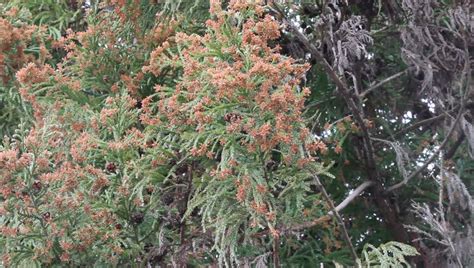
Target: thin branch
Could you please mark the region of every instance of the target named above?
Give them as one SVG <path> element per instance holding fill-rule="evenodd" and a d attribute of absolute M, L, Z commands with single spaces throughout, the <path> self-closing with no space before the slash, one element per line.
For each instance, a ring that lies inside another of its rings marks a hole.
<path fill-rule="evenodd" d="M 352 257 L 354 261 L 354 263 L 357 263 L 358 256 L 351 241 L 343 220 L 342 219 L 340 215 L 336 209 L 332 200 L 326 191 L 325 187 L 321 184 L 319 177 L 315 174 L 314 173 L 313 177 L 317 187 L 319 188 L 323 196 L 326 200 L 330 208 L 337 220 L 339 225 L 342 230 L 344 239 L 345 239 L 347 245 L 350 249 Z"/>
<path fill-rule="evenodd" d="M 365 96 L 374 90 L 391 81 L 392 80 L 397 78 L 401 76 L 406 73 L 407 73 L 408 69 L 407 69 L 403 71 L 402 71 L 387 78 L 372 86 L 360 94 L 359 93 L 359 98 L 363 99 Z"/>
<path fill-rule="evenodd" d="M 286 228 L 281 232 L 284 233 L 285 233 L 289 231 L 298 231 L 314 227 L 321 224 L 331 220 L 331 216 L 327 215 L 325 215 L 310 221 L 306 222 L 292 226 Z"/>
<path fill-rule="evenodd" d="M 340 212 L 366 189 L 374 184 L 374 182 L 370 181 L 366 181 L 359 186 L 351 193 L 336 207 L 335 208 L 336 212 Z M 310 228 L 330 220 L 330 216 L 333 216 L 333 212 L 331 210 L 328 214 L 320 217 L 311 221 L 306 222 L 286 228 L 286 229 L 282 231 L 296 231 L 305 229 Z"/>
<path fill-rule="evenodd" d="M 279 249 L 280 245 L 280 241 L 278 237 L 275 237 L 273 241 L 273 267 L 276 268 L 280 268 L 281 266 L 280 262 Z"/>
<path fill-rule="evenodd" d="M 343 209 L 357 197 L 367 188 L 373 185 L 375 183 L 372 181 L 366 181 L 359 186 L 351 193 L 335 208 L 337 212 L 341 211 Z M 332 212 L 330 212 L 329 215 L 332 215 Z"/>
<path fill-rule="evenodd" d="M 460 105 L 456 105 L 455 107 L 448 111 L 444 111 L 444 112 L 440 114 L 424 120 L 419 121 L 405 128 L 398 131 L 394 134 L 393 133 L 393 138 L 397 138 L 409 132 L 418 128 L 426 125 L 431 124 L 439 120 L 443 119 L 447 116 L 451 116 L 448 114 L 457 110 L 459 111 Z"/>
<path fill-rule="evenodd" d="M 422 126 L 427 125 L 442 119 L 446 117 L 447 115 L 447 113 L 442 113 L 442 114 L 423 120 L 415 123 L 403 129 L 402 129 L 394 134 L 394 137 L 398 137 L 407 133 Z"/>
<path fill-rule="evenodd" d="M 464 109 L 461 108 L 454 122 L 440 146 L 435 150 L 429 159 L 420 167 L 400 182 L 390 187 L 386 190 L 386 192 L 390 192 L 399 188 L 403 186 L 408 183 L 408 182 L 419 174 L 426 168 L 428 167 L 428 165 L 434 161 L 438 155 L 445 147 L 448 144 L 449 140 L 462 116 L 464 113 Z"/>
<path fill-rule="evenodd" d="M 295 225 L 281 228 L 280 233 L 283 234 L 287 233 L 289 231 L 297 231 L 307 229 L 321 224 L 326 222 L 330 220 L 334 213 L 331 211 L 326 215 L 322 216 L 313 220 L 305 222 Z M 366 181 L 360 185 L 341 202 L 335 209 L 338 212 L 340 212 L 366 189 L 375 183 L 371 181 Z M 258 237 L 262 236 L 268 233 L 268 229 L 263 231 L 255 234 L 252 236 Z"/>
<path fill-rule="evenodd" d="M 454 155 L 460 146 L 463 142 L 465 140 L 466 136 L 464 132 L 461 132 L 461 133 L 456 141 L 450 149 L 446 152 L 445 156 L 444 156 L 446 160 L 450 160 Z"/>

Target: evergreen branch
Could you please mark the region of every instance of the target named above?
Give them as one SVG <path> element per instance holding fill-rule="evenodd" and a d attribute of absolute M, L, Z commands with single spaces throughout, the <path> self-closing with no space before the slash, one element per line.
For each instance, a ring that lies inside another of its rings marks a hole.
<path fill-rule="evenodd" d="M 289 20 L 278 6 L 274 4 L 274 12 L 281 18 L 283 22 L 287 24 L 290 32 L 294 34 L 295 38 L 300 42 L 317 61 L 336 86 L 337 91 L 344 99 L 356 122 L 359 126 L 362 133 L 364 158 L 367 175 L 369 180 L 375 182 L 373 191 L 376 204 L 384 218 L 386 223 L 396 234 L 397 240 L 404 242 L 408 240 L 408 235 L 398 219 L 398 214 L 391 204 L 387 202 L 384 194 L 385 190 L 376 165 L 374 149 L 368 130 L 363 118 L 363 110 L 356 105 L 355 100 L 361 100 L 352 93 L 349 88 L 333 69 L 324 56 L 309 40 L 306 35 L 299 31 L 299 29 Z"/>
<path fill-rule="evenodd" d="M 295 36 L 309 51 L 315 58 L 324 70 L 335 84 L 338 92 L 344 99 L 359 126 L 362 131 L 364 143 L 364 149 L 368 170 L 368 174 L 371 180 L 375 181 L 378 180 L 374 156 L 374 152 L 369 133 L 363 118 L 363 112 L 357 106 L 354 100 L 355 96 L 352 96 L 350 89 L 345 83 L 337 74 L 332 67 L 327 61 L 323 55 L 308 39 L 295 25 L 284 16 L 284 13 L 275 6 L 277 13 L 281 14 L 282 19 L 288 26 L 290 30 Z"/>

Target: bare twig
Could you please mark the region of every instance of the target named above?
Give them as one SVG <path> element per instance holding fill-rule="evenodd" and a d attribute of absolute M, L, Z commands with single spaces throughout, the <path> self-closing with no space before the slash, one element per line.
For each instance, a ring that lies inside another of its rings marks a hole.
<path fill-rule="evenodd" d="M 275 237 L 273 241 L 273 266 L 274 268 L 278 268 L 281 267 L 279 253 L 280 241 L 278 237 Z"/>
<path fill-rule="evenodd" d="M 375 183 L 372 181 L 366 181 L 359 186 L 342 201 L 335 209 L 338 212 L 345 208 L 345 207 L 357 197 L 359 196 L 361 192 L 362 192 L 367 188 L 373 185 Z M 332 215 L 331 211 L 328 215 Z"/>
<path fill-rule="evenodd" d="M 419 121 L 407 127 L 400 130 L 393 134 L 393 138 L 397 138 L 411 131 L 423 126 L 431 124 L 435 122 L 443 119 L 447 116 L 450 116 L 450 113 L 455 111 L 459 111 L 460 105 L 457 105 L 448 111 L 444 111 L 444 112 L 440 114 L 424 120 Z"/>
<path fill-rule="evenodd" d="M 455 143 L 452 146 L 446 153 L 444 157 L 445 157 L 446 160 L 450 160 L 455 154 L 458 149 L 463 142 L 465 140 L 466 136 L 464 132 L 462 132 L 459 136 Z"/>
<path fill-rule="evenodd" d="M 290 231 L 298 231 L 314 227 L 321 224 L 331 220 L 331 216 L 327 215 L 325 215 L 310 221 L 306 222 L 292 226 L 285 228 L 282 233 L 284 233 Z"/>
<path fill-rule="evenodd" d="M 336 207 L 335 208 L 336 212 L 340 212 L 366 189 L 374 184 L 374 182 L 370 181 L 366 181 L 360 185 L 351 193 Z M 290 231 L 295 231 L 302 230 L 313 227 L 320 224 L 330 220 L 330 216 L 333 216 L 334 213 L 331 210 L 328 214 L 320 217 L 311 221 L 306 222 L 296 225 L 288 227 L 282 231 L 285 231 L 283 232 Z"/>
<path fill-rule="evenodd" d="M 407 73 L 408 69 L 407 69 L 403 71 L 402 71 L 387 78 L 372 86 L 360 94 L 359 95 L 360 98 L 362 99 L 368 94 L 374 90 L 391 81 L 401 76 L 406 73 Z"/>
<path fill-rule="evenodd" d="M 442 114 L 423 120 L 415 123 L 403 129 L 402 129 L 394 134 L 394 137 L 398 137 L 407 133 L 422 126 L 427 125 L 442 119 L 446 117 L 447 115 L 447 113 L 442 113 Z"/>
<path fill-rule="evenodd" d="M 330 220 L 334 213 L 331 211 L 326 215 L 322 216 L 313 220 L 305 222 L 295 225 L 281 228 L 280 233 L 283 234 L 287 233 L 289 231 L 297 231 L 307 229 L 321 224 Z M 340 212 L 366 189 L 374 184 L 372 181 L 366 181 L 360 185 L 341 202 L 335 209 L 338 212 Z M 266 230 L 253 235 L 258 237 L 266 234 L 270 231 Z"/>
<path fill-rule="evenodd" d="M 464 109 L 461 108 L 457 116 L 452 125 L 445 138 L 438 148 L 434 151 L 430 158 L 420 167 L 400 182 L 390 187 L 386 190 L 386 192 L 390 192 L 399 188 L 403 186 L 408 183 L 408 182 L 419 174 L 426 168 L 428 167 L 428 165 L 434 161 L 438 155 L 445 147 L 448 144 L 449 140 L 462 116 L 464 113 Z"/>
<path fill-rule="evenodd" d="M 342 230 L 343 236 L 345 241 L 351 252 L 352 257 L 355 263 L 357 262 L 358 257 L 353 245 L 351 241 L 343 220 L 342 219 L 335 206 L 331 198 L 328 194 L 325 188 L 321 183 L 319 177 L 315 174 L 314 173 L 313 177 L 317 187 L 319 188 L 323 196 L 326 200 L 332 212 L 336 218 L 339 225 Z"/>

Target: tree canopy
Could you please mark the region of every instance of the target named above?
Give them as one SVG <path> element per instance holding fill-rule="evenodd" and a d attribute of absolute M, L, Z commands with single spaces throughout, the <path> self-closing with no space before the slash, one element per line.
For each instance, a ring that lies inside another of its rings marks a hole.
<path fill-rule="evenodd" d="M 0 266 L 16 266 L 251 267 L 470 267 L 474 265 L 473 202 L 474 154 L 474 87 L 472 81 L 474 25 L 470 0 L 343 1 L 339 0 L 284 1 L 234 0 L 0 0 L 0 217 Z"/>

